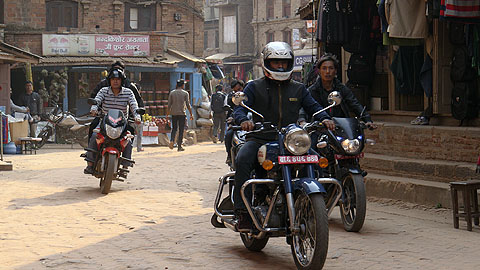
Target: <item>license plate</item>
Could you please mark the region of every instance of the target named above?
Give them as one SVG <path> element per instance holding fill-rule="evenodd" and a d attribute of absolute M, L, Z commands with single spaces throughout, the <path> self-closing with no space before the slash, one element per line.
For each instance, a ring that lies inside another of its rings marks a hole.
<path fill-rule="evenodd" d="M 318 163 L 318 156 L 316 155 L 306 155 L 304 156 L 279 156 L 278 159 L 279 164 L 303 164 L 314 163 Z"/>

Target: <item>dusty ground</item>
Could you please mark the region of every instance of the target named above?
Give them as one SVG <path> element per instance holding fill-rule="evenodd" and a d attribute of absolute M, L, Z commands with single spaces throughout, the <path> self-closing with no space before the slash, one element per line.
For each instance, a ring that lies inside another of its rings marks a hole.
<path fill-rule="evenodd" d="M 81 149 L 42 149 L 35 155 L 21 155 L 7 156 L 14 164 L 14 172 L 0 172 L 0 269 L 236 269 L 295 269 L 289 247 L 283 238 L 272 239 L 261 253 L 250 253 L 244 248 L 238 235 L 227 229 L 214 229 L 209 222 L 219 176 L 228 170 L 224 164 L 225 154 L 221 145 L 205 144 L 188 147 L 186 151 L 179 153 L 164 147 L 146 148 L 145 152 L 133 154 L 137 164 L 132 170 L 126 183 L 114 182 L 111 193 L 105 196 L 100 194 L 97 180 L 82 173 L 85 163 L 80 157 Z M 473 232 L 466 231 L 466 223 L 461 221 L 459 231 L 453 228 L 450 211 L 443 209 L 429 209 L 418 206 L 389 201 L 371 199 L 368 205 L 367 220 L 361 233 L 348 233 L 344 231 L 336 208 L 330 220 L 330 241 L 328 257 L 324 269 L 480 269 L 480 228 L 475 226 Z"/>

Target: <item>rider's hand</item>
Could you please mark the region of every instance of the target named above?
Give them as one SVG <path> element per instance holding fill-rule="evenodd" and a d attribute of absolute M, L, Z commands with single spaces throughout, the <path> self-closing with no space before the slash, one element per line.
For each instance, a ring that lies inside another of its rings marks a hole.
<path fill-rule="evenodd" d="M 190 120 L 194 120 L 194 118 L 191 114 L 190 116 Z"/>
<path fill-rule="evenodd" d="M 97 111 L 95 110 L 91 110 L 90 113 L 91 116 L 96 116 L 97 115 Z"/>
<path fill-rule="evenodd" d="M 335 129 L 335 125 L 334 121 L 326 119 L 322 121 L 322 124 L 327 128 L 330 130 L 334 130 Z"/>
<path fill-rule="evenodd" d="M 251 121 L 248 120 L 241 123 L 242 130 L 247 131 L 252 131 L 254 128 L 254 123 Z"/>
<path fill-rule="evenodd" d="M 369 130 L 373 130 L 377 128 L 377 125 L 372 122 L 368 122 L 367 121 L 366 126 Z"/>
<path fill-rule="evenodd" d="M 135 122 L 136 124 L 140 124 L 141 122 L 141 117 L 137 115 L 136 117 L 135 115 Z"/>

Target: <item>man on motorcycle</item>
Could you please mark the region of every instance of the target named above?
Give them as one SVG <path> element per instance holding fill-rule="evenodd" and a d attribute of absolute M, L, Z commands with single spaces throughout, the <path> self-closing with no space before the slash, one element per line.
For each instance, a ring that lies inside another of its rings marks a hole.
<path fill-rule="evenodd" d="M 238 92 L 242 92 L 244 87 L 244 82 L 241 80 L 233 80 L 230 85 L 232 90 L 228 95 L 227 98 L 227 102 L 226 102 L 229 107 L 230 110 L 227 111 L 227 124 L 229 124 L 233 123 L 233 109 L 236 107 L 232 100 L 233 95 Z M 234 132 L 232 129 L 228 129 L 225 135 L 225 144 L 227 155 L 226 164 L 230 165 L 232 159 L 231 158 L 231 153 L 232 143 Z"/>
<path fill-rule="evenodd" d="M 129 109 L 133 112 L 135 119 L 135 123 L 139 123 L 141 120 L 140 116 L 136 112 L 138 108 L 137 102 L 133 93 L 130 89 L 122 86 L 126 78 L 122 69 L 112 69 L 107 77 L 111 86 L 107 87 L 103 87 L 98 93 L 95 98 L 98 105 L 92 105 L 90 113 L 94 116 L 96 116 L 100 105 L 103 112 L 108 112 L 109 109 L 117 109 L 122 111 L 125 117 L 128 117 Z M 91 151 L 87 151 L 86 159 L 88 165 L 83 172 L 86 174 L 92 174 L 94 171 L 93 165 L 96 159 L 96 154 Z M 123 151 L 122 156 L 128 159 L 131 159 L 132 146 L 132 142 L 129 140 L 127 145 Z M 93 133 L 89 141 L 89 149 L 97 149 L 97 145 L 96 141 L 97 133 Z M 122 164 L 125 166 L 129 164 Z"/>
<path fill-rule="evenodd" d="M 298 118 L 300 108 L 302 108 L 310 115 L 322 109 L 322 106 L 314 100 L 303 84 L 290 80 L 293 71 L 294 61 L 294 56 L 291 48 L 286 42 L 270 42 L 264 48 L 262 52 L 262 66 L 265 76 L 250 83 L 246 87 L 244 91 L 247 98 L 244 103 L 264 116 L 264 121 L 270 122 L 280 128 L 296 122 Z M 258 150 L 262 144 L 261 140 L 249 140 L 245 144 L 239 151 L 236 158 L 236 166 L 234 196 L 234 206 L 235 214 L 238 220 L 238 229 L 248 229 L 252 227 L 251 218 L 241 197 L 240 192 L 241 187 L 250 177 L 251 173 L 254 169 L 259 168 L 257 160 L 257 154 Z M 252 131 L 255 123 L 247 118 L 248 110 L 241 106 L 237 106 L 234 111 L 234 116 L 236 123 L 241 125 L 242 129 L 246 131 Z M 321 121 L 328 129 L 334 129 L 335 125 L 328 115 L 324 112 L 315 115 L 315 119 Z M 263 121 L 258 115 L 253 114 L 254 121 Z"/>
<path fill-rule="evenodd" d="M 328 106 L 328 94 L 333 91 L 338 91 L 342 97 L 342 103 L 338 106 L 334 106 L 326 112 L 332 117 L 338 117 L 349 118 L 349 111 L 354 112 L 356 116 L 360 117 L 362 113 L 368 128 L 376 128 L 376 125 L 372 121 L 370 115 L 364 111 L 363 107 L 349 88 L 342 83 L 336 78 L 339 62 L 333 54 L 326 53 L 318 61 L 317 65 L 319 72 L 319 76 L 316 82 L 308 88 L 308 90 L 313 98 L 324 107 Z M 300 122 L 305 119 L 307 119 L 303 113 L 301 113 Z"/>
<path fill-rule="evenodd" d="M 128 78 L 124 77 L 126 78 L 122 81 L 122 87 L 124 87 L 128 88 L 132 91 L 135 96 L 136 102 L 137 100 L 138 107 L 144 107 L 144 102 L 141 96 L 138 88 L 136 84 L 131 82 Z M 108 78 L 104 78 L 106 79 L 101 80 L 93 90 L 90 97 L 95 98 L 98 93 L 102 88 L 107 87 L 109 86 L 110 82 Z M 125 65 L 120 61 L 115 61 L 111 66 L 110 71 L 114 70 L 115 69 L 119 70 L 119 69 L 125 72 Z M 90 139 L 94 128 L 98 125 L 99 118 L 96 118 L 91 124 L 89 130 L 89 137 Z M 135 130 L 131 130 L 132 134 Z M 133 115 L 129 116 L 133 118 Z"/>

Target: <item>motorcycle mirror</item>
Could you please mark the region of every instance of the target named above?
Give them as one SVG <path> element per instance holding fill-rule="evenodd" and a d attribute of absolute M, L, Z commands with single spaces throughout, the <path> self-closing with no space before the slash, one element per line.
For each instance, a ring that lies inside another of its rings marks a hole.
<path fill-rule="evenodd" d="M 145 113 L 145 108 L 139 108 L 136 110 L 136 114 L 137 113 L 140 115 L 144 115 Z"/>
<path fill-rule="evenodd" d="M 330 104 L 334 104 L 334 106 L 338 105 L 342 102 L 342 98 L 341 94 L 337 91 L 332 91 L 328 96 L 328 103 Z"/>
<path fill-rule="evenodd" d="M 88 104 L 91 105 L 97 105 L 97 101 L 93 98 L 89 98 L 87 101 Z"/>
<path fill-rule="evenodd" d="M 243 102 L 243 101 L 247 100 L 247 98 L 243 92 L 236 92 L 232 97 L 232 102 L 237 106 L 241 105 Z"/>

